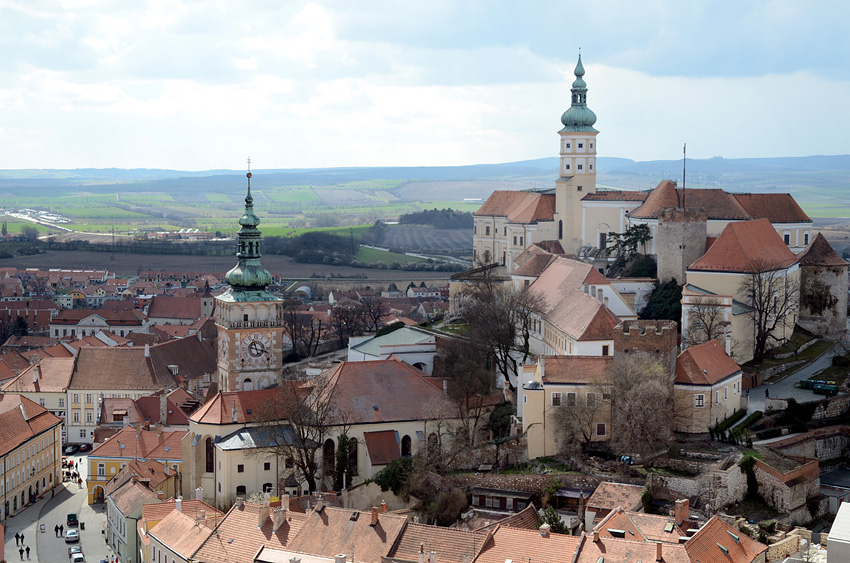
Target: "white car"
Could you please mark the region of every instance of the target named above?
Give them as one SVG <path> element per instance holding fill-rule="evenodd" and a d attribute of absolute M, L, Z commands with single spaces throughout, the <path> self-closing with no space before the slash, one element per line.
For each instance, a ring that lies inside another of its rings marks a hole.
<path fill-rule="evenodd" d="M 68 543 L 79 542 L 79 532 L 74 529 L 70 529 L 65 532 L 65 542 Z"/>
<path fill-rule="evenodd" d="M 85 559 L 82 553 L 73 553 L 69 559 L 69 563 L 85 563 Z"/>

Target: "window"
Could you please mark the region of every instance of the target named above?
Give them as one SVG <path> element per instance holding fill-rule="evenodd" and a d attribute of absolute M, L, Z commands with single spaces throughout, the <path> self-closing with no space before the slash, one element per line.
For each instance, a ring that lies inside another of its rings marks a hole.
<path fill-rule="evenodd" d="M 73 403 L 75 403 L 75 404 L 80 402 L 79 399 L 79 395 L 78 393 L 74 393 L 73 396 Z"/>
<path fill-rule="evenodd" d="M 105 476 L 105 464 L 103 463 L 98 463 L 97 470 L 98 477 L 99 476 Z"/>
<path fill-rule="evenodd" d="M 236 494 L 242 496 L 246 495 L 246 490 L 247 490 L 245 485 L 240 485 L 236 487 Z"/>
<path fill-rule="evenodd" d="M 80 432 L 80 437 L 82 438 L 86 438 L 87 436 L 86 430 L 85 429 L 81 429 Z"/>
<path fill-rule="evenodd" d="M 517 237 L 515 234 L 513 237 L 513 245 L 516 246 L 517 244 Z"/>
<path fill-rule="evenodd" d="M 577 166 L 577 170 L 583 170 L 583 166 L 582 164 L 578 164 Z"/>
<path fill-rule="evenodd" d="M 786 232 L 785 232 L 783 236 L 784 242 L 786 245 L 790 245 L 790 233 Z"/>
<path fill-rule="evenodd" d="M 719 404 L 719 390 L 718 390 L 716 391 L 715 392 L 715 404 Z"/>
<path fill-rule="evenodd" d="M 725 386 L 724 389 L 724 400 L 728 399 L 728 386 Z"/>
<path fill-rule="evenodd" d="M 60 408 L 64 408 L 65 405 L 64 398 L 60 398 L 59 401 L 59 406 Z"/>
<path fill-rule="evenodd" d="M 520 246 L 523 246 L 524 244 L 524 237 L 522 236 L 519 237 L 519 242 Z"/>
<path fill-rule="evenodd" d="M 87 412 L 86 415 L 86 422 L 90 424 L 91 422 L 92 424 L 92 414 L 91 412 Z"/>
<path fill-rule="evenodd" d="M 212 437 L 206 438 L 205 448 L 206 452 L 205 467 L 206 472 L 214 472 L 214 442 Z"/>
<path fill-rule="evenodd" d="M 607 430 L 606 423 L 597 423 L 596 426 L 596 435 L 599 436 L 605 436 L 607 432 Z"/>
<path fill-rule="evenodd" d="M 566 163 L 565 168 L 568 172 L 571 168 L 571 165 L 570 164 L 567 164 Z"/>
<path fill-rule="evenodd" d="M 561 220 L 559 220 L 558 229 L 558 239 L 563 239 L 563 221 Z"/>
<path fill-rule="evenodd" d="M 552 407 L 560 407 L 562 402 L 562 400 L 561 402 L 562 396 L 560 392 L 553 392 L 551 396 L 551 401 Z"/>
<path fill-rule="evenodd" d="M 606 249 L 607 247 L 607 233 L 603 232 L 599 232 L 599 249 Z"/>
<path fill-rule="evenodd" d="M 488 236 L 490 235 L 490 226 L 488 225 L 486 226 L 485 227 L 485 235 Z"/>
<path fill-rule="evenodd" d="M 694 397 L 694 406 L 697 408 L 703 408 L 705 404 L 705 398 L 704 394 L 695 394 Z"/>
<path fill-rule="evenodd" d="M 237 467 L 237 472 L 239 473 L 243 473 L 244 471 L 244 464 L 238 464 Z"/>
<path fill-rule="evenodd" d="M 578 148 L 580 149 L 584 148 L 584 147 L 583 143 L 579 142 L 581 143 L 578 143 Z"/>
<path fill-rule="evenodd" d="M 474 234 L 477 234 L 477 224 L 475 224 L 474 227 Z"/>
<path fill-rule="evenodd" d="M 592 143 L 590 143 L 589 146 L 589 148 L 593 149 L 594 148 L 594 144 Z"/>
<path fill-rule="evenodd" d="M 269 471 L 270 469 L 270 462 L 264 462 L 263 467 L 263 468 L 265 471 Z"/>
<path fill-rule="evenodd" d="M 607 345 L 603 345 L 602 348 L 602 356 L 608 356 L 609 354 L 609 346 Z"/>
<path fill-rule="evenodd" d="M 577 190 L 578 192 L 582 192 L 583 190 L 583 186 L 577 186 Z"/>
<path fill-rule="evenodd" d="M 79 423 L 80 421 L 80 413 L 77 411 L 76 410 L 73 414 L 73 422 L 75 423 Z"/>
<path fill-rule="evenodd" d="M 593 165 L 591 164 L 589 164 L 589 170 L 593 170 Z"/>
<path fill-rule="evenodd" d="M 571 148 L 571 143 L 567 142 L 565 145 L 566 150 Z"/>
<path fill-rule="evenodd" d="M 588 407 L 595 407 L 596 405 L 596 393 L 587 393 L 586 398 L 586 403 Z"/>
<path fill-rule="evenodd" d="M 507 236 L 507 227 L 505 226 L 503 230 L 503 236 Z"/>
<path fill-rule="evenodd" d="M 39 401 L 40 406 L 44 407 L 45 405 L 45 400 L 44 398 L 40 398 Z"/>
<path fill-rule="evenodd" d="M 809 234 L 810 233 L 806 232 L 804 234 L 804 245 L 806 245 L 806 247 L 809 243 Z"/>
<path fill-rule="evenodd" d="M 566 400 L 567 406 L 576 406 L 576 393 L 572 392 L 568 392 L 566 395 Z"/>

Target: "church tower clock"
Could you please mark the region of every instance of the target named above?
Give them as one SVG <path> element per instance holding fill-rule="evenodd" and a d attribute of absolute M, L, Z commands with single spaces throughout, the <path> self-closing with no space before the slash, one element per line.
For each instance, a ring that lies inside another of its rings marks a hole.
<path fill-rule="evenodd" d="M 261 220 L 254 214 L 250 183 L 252 174 L 247 172 L 248 185 L 244 212 L 239 222 L 237 258 L 239 263 L 224 276 L 229 288 L 216 298 L 215 317 L 218 334 L 218 383 L 221 391 L 241 391 L 265 388 L 275 383 L 282 370 L 283 325 L 282 318 L 282 299 L 270 293 L 266 288 L 272 280 L 271 274 L 260 265 L 261 231 L 257 228 Z"/>
<path fill-rule="evenodd" d="M 597 119 L 595 113 L 587 107 L 587 85 L 583 78 L 585 72 L 580 55 L 574 72 L 575 78 L 571 88 L 571 105 L 560 118 L 563 128 L 559 131 L 560 141 L 560 170 L 559 177 L 556 181 L 556 207 L 554 219 L 558 229 L 558 238 L 566 252 L 571 253 L 577 252 L 580 246 L 587 244 L 597 246 L 598 240 L 584 240 L 582 208 L 581 200 L 585 195 L 596 193 L 596 137 L 598 132 L 593 126 Z"/>

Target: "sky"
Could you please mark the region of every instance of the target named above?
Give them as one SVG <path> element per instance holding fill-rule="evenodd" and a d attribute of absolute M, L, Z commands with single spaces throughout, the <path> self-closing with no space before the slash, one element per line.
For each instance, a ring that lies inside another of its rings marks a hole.
<path fill-rule="evenodd" d="M 424 1 L 170 0 L 0 0 L 0 169 L 45 168 L 167 168 L 183 170 L 244 169 L 249 155 L 255 168 L 458 165 L 520 161 L 557 155 L 561 114 L 569 107 L 570 87 L 579 50 L 585 67 L 589 107 L 597 114 L 598 155 L 643 160 L 680 159 L 684 142 L 691 158 L 732 158 L 850 154 L 850 33 L 849 1 L 575 1 L 428 0 Z"/>

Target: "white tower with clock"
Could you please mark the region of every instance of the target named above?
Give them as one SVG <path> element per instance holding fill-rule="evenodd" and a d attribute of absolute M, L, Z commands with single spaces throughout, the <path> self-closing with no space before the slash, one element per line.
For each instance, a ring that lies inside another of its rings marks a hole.
<path fill-rule="evenodd" d="M 260 221 L 254 213 L 250 185 L 251 172 L 249 172 L 244 215 L 239 219 L 237 265 L 226 274 L 225 280 L 230 287 L 216 299 L 215 319 L 218 330 L 219 349 L 218 362 L 218 382 L 220 391 L 240 391 L 266 388 L 274 384 L 282 371 L 283 326 L 282 317 L 282 299 L 268 292 L 267 287 L 272 280 L 272 275 L 260 265 L 261 234 L 258 228 Z"/>

